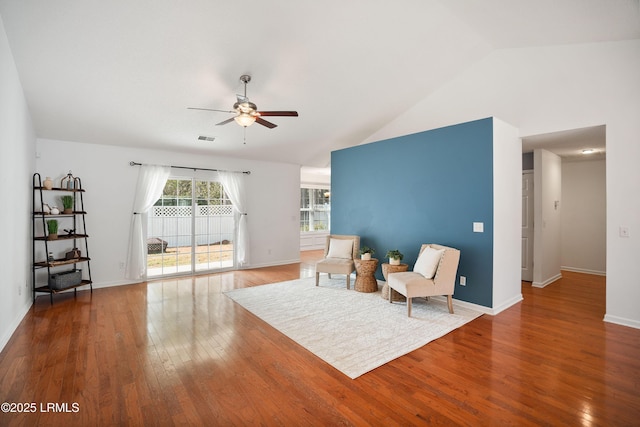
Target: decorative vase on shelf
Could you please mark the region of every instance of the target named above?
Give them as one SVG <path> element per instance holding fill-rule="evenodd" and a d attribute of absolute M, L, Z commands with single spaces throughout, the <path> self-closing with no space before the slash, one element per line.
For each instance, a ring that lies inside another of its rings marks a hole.
<path fill-rule="evenodd" d="M 43 183 L 43 188 L 47 190 L 51 190 L 53 187 L 53 182 L 50 177 L 46 177 L 46 178 Z"/>
<path fill-rule="evenodd" d="M 50 208 L 50 214 L 54 215 L 58 215 L 60 212 L 60 210 L 56 207 L 54 206 Z"/>
<path fill-rule="evenodd" d="M 365 254 L 361 254 L 361 259 L 364 260 L 371 260 L 371 253 L 363 253 Z"/>
<path fill-rule="evenodd" d="M 389 264 L 392 265 L 400 265 L 400 261 L 402 261 L 398 258 L 389 258 Z"/>

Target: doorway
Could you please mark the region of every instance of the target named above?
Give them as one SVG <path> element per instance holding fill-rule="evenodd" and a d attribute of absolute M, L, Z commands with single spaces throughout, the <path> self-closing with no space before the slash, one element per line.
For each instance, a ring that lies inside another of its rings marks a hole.
<path fill-rule="evenodd" d="M 147 277 L 164 277 L 172 275 L 185 275 L 223 270 L 234 268 L 235 250 L 233 239 L 236 226 L 233 211 L 233 207 L 220 182 L 186 177 L 171 177 L 165 185 L 162 195 L 149 212 L 147 238 Z"/>
<path fill-rule="evenodd" d="M 560 180 L 557 197 L 551 197 L 549 191 L 543 191 L 545 186 L 535 189 L 536 196 L 541 195 L 541 199 L 534 198 L 534 217 L 537 228 L 535 232 L 534 269 L 533 285 L 543 287 L 560 277 L 560 270 L 581 272 L 606 276 L 606 125 L 589 127 L 522 137 L 523 153 L 529 153 L 539 150 L 550 152 L 560 158 L 558 172 L 551 176 L 546 173 L 548 169 L 539 164 L 534 165 L 532 154 L 531 165 L 524 169 L 534 169 L 542 183 Z M 549 227 L 553 218 L 553 214 L 561 212 L 560 222 L 557 228 Z M 526 280 L 525 272 L 523 267 L 523 280 Z M 523 264 L 524 262 L 525 250 L 523 246 Z M 523 203 L 523 222 L 525 207 Z M 523 242 L 525 229 L 523 225 Z"/>

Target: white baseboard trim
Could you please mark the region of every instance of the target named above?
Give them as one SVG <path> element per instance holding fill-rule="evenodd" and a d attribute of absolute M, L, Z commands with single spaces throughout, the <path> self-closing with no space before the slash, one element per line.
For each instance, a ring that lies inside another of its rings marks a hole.
<path fill-rule="evenodd" d="M 577 268 L 566 266 L 561 266 L 561 270 L 569 271 L 573 272 L 589 274 L 602 276 L 606 276 L 606 271 L 588 270 L 590 269 Z"/>
<path fill-rule="evenodd" d="M 97 289 L 104 288 L 119 286 L 129 285 L 143 282 L 144 280 L 133 281 L 127 280 L 119 280 L 121 281 L 116 281 L 97 283 L 93 283 L 93 289 Z M 90 288 L 88 287 L 78 288 L 87 290 Z M 150 280 L 148 281 L 152 280 L 154 279 L 148 279 Z"/>
<path fill-rule="evenodd" d="M 33 299 L 29 298 L 29 302 L 22 307 L 14 319 L 6 330 L 5 334 L 0 338 L 0 352 L 4 349 L 21 322 L 29 310 L 32 306 L 32 300 Z"/>
<path fill-rule="evenodd" d="M 521 293 L 520 295 L 515 297 L 496 308 L 491 308 L 473 303 L 455 299 L 453 299 L 453 305 L 462 307 L 481 312 L 482 313 L 494 316 L 523 300 Z M 434 299 L 441 301 L 446 302 L 446 296 L 433 296 Z M 455 307 L 454 310 L 455 313 Z"/>
<path fill-rule="evenodd" d="M 496 315 L 503 311 L 520 302 L 523 301 L 523 297 L 521 293 L 493 308 L 492 311 L 492 315 Z"/>
<path fill-rule="evenodd" d="M 562 274 L 558 274 L 542 282 L 535 282 L 535 280 L 532 284 L 533 287 L 542 288 L 543 288 L 552 283 L 562 278 Z"/>
<path fill-rule="evenodd" d="M 270 267 L 274 266 L 285 265 L 296 263 L 300 263 L 302 259 L 298 258 L 297 259 L 287 260 L 277 262 L 273 263 L 264 263 L 248 265 L 248 266 L 239 267 L 238 270 L 242 270 L 258 268 Z"/>
<path fill-rule="evenodd" d="M 606 322 L 612 323 L 633 328 L 640 329 L 640 321 L 637 320 L 624 318 L 607 314 L 606 313 L 603 320 Z"/>

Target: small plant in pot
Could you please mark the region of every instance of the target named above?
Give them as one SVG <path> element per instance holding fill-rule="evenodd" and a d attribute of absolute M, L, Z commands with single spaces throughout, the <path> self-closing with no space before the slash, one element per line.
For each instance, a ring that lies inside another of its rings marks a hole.
<path fill-rule="evenodd" d="M 74 200 L 73 196 L 67 195 L 65 195 L 61 197 L 61 198 L 64 210 L 63 211 L 64 214 L 69 214 L 73 213 L 73 210 Z"/>
<path fill-rule="evenodd" d="M 50 240 L 54 240 L 58 238 L 58 221 L 54 219 L 50 220 L 46 220 L 48 232 L 48 239 Z"/>
<path fill-rule="evenodd" d="M 360 248 L 361 259 L 364 260 L 370 260 L 372 256 L 375 252 L 375 250 L 366 246 L 364 246 Z"/>
<path fill-rule="evenodd" d="M 386 255 L 387 258 L 389 258 L 389 264 L 394 265 L 399 265 L 404 256 L 399 250 L 395 249 L 393 250 L 389 250 Z"/>

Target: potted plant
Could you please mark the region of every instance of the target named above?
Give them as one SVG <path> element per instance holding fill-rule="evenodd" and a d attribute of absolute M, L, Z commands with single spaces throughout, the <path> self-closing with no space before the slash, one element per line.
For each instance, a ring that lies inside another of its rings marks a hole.
<path fill-rule="evenodd" d="M 64 214 L 69 214 L 73 213 L 74 198 L 70 195 L 63 195 L 65 196 L 61 196 L 61 198 L 64 210 L 63 211 Z"/>
<path fill-rule="evenodd" d="M 366 246 L 364 246 L 360 248 L 361 259 L 364 260 L 370 260 L 372 256 L 375 252 L 375 250 Z"/>
<path fill-rule="evenodd" d="M 386 257 L 389 258 L 389 264 L 392 265 L 399 265 L 404 256 L 399 250 L 395 249 L 394 250 L 390 250 L 386 253 Z"/>
<path fill-rule="evenodd" d="M 48 239 L 50 240 L 54 240 L 58 238 L 58 221 L 54 219 L 46 221 L 48 230 Z"/>

